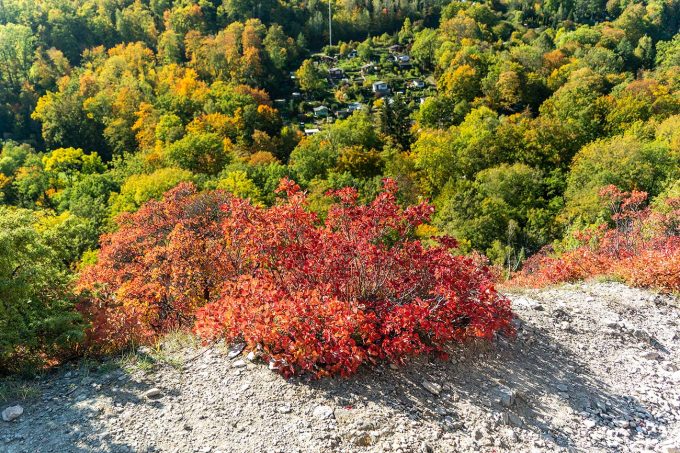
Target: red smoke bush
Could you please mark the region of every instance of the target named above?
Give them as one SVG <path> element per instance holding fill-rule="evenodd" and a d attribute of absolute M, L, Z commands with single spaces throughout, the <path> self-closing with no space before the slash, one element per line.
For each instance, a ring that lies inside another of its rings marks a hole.
<path fill-rule="evenodd" d="M 195 331 L 205 338 L 224 337 L 229 341 L 244 340 L 251 348 L 260 347 L 285 375 L 307 372 L 317 376 L 354 373 L 361 364 L 383 360 L 400 361 L 410 355 L 432 352 L 442 353 L 445 343 L 475 337 L 490 338 L 499 330 L 510 330 L 511 313 L 508 301 L 495 291 L 489 271 L 471 258 L 452 255 L 448 249 L 456 244 L 449 238 L 439 238 L 441 245 L 426 249 L 414 236 L 415 229 L 429 218 L 433 210 L 431 206 L 424 204 L 403 209 L 396 203 L 394 182 L 386 181 L 384 191 L 369 205 L 359 205 L 355 189 L 344 189 L 333 193 L 337 200 L 323 222 L 306 209 L 306 197 L 293 182 L 284 181 L 281 188 L 288 195 L 283 202 L 269 209 L 251 208 L 254 212 L 241 234 L 252 239 L 246 248 L 253 265 L 252 275 L 244 276 L 227 287 L 221 299 L 199 309 Z M 226 237 L 234 237 L 233 225 L 227 221 Z"/>
<path fill-rule="evenodd" d="M 425 204 L 403 208 L 396 203 L 396 184 L 386 180 L 384 190 L 368 205 L 359 204 L 356 190 L 344 189 L 331 194 L 337 199 L 323 221 L 308 210 L 306 195 L 292 181 L 283 180 L 281 185 L 282 201 L 267 209 L 218 192 L 197 193 L 191 185 L 182 185 L 166 194 L 162 201 L 148 203 L 139 212 L 120 218 L 120 230 L 104 238 L 98 263 L 84 272 L 79 285 L 91 295 L 84 311 L 94 320 L 91 338 L 95 343 L 114 346 L 129 338 L 144 341 L 170 328 L 192 326 L 202 338 L 246 342 L 250 348 L 260 348 L 285 376 L 305 372 L 316 376 L 353 374 L 361 364 L 386 360 L 399 362 L 408 356 L 430 352 L 443 354 L 445 343 L 473 338 L 490 338 L 498 331 L 512 332 L 510 302 L 495 291 L 491 272 L 472 257 L 455 256 L 448 251 L 456 244 L 450 237 L 437 238 L 440 245 L 425 248 L 415 236 L 415 229 L 429 218 L 434 208 Z"/>
<path fill-rule="evenodd" d="M 579 232 L 575 237 L 580 245 L 558 256 L 551 255 L 551 250 L 547 249 L 528 259 L 520 272 L 516 273 L 508 284 L 512 286 L 540 287 L 552 284 L 577 281 L 598 276 L 608 276 L 620 278 L 633 286 L 654 288 L 664 291 L 680 292 L 680 200 L 675 199 L 667 200 L 668 208 L 665 213 L 653 212 L 646 204 L 647 194 L 643 192 L 622 192 L 612 185 L 602 189 L 600 196 L 609 202 L 613 225 L 602 224 L 593 231 Z"/>

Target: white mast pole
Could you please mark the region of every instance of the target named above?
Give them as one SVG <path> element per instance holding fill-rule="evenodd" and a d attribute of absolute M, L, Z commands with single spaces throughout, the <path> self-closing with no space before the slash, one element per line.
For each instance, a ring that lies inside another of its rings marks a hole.
<path fill-rule="evenodd" d="M 332 13 L 331 4 L 332 0 L 329 0 L 328 6 L 329 24 L 329 46 L 332 46 Z"/>

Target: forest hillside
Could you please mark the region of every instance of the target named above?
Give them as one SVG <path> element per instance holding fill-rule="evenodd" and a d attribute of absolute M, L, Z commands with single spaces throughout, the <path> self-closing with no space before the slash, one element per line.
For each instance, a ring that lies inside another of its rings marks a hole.
<path fill-rule="evenodd" d="M 680 451 L 680 337 L 677 295 L 680 291 L 680 0 L 0 0 L 0 410 L 0 450 L 9 452 L 452 451 Z"/>
<path fill-rule="evenodd" d="M 0 0 L 0 381 L 55 372 L 81 360 L 106 361 L 161 344 L 169 336 L 185 336 L 207 348 L 238 345 L 287 379 L 347 378 L 386 366 L 401 367 L 426 357 L 447 360 L 453 345 L 486 345 L 499 351 L 523 335 L 513 293 L 593 280 L 626 284 L 607 287 L 671 297 L 680 292 L 680 0 L 144 0 Z M 600 420 L 650 440 L 664 437 L 629 412 Z M 586 445 L 617 450 L 604 434 Z M 666 372 L 679 365 L 674 351 L 661 348 L 656 352 L 670 356 Z M 568 448 L 568 430 L 549 441 Z M 657 315 L 659 322 L 676 322 L 677 312 L 668 307 L 668 319 Z M 670 414 L 656 425 L 672 426 Z"/>

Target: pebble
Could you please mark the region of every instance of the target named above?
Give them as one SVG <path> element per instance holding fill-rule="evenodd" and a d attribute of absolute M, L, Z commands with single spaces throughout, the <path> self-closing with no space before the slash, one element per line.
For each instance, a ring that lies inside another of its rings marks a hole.
<path fill-rule="evenodd" d="M 442 390 L 442 386 L 436 383 L 434 383 L 426 380 L 422 382 L 422 386 L 429 392 L 435 395 L 440 395 L 440 394 Z"/>
<path fill-rule="evenodd" d="M 433 453 L 434 449 L 432 447 L 428 442 L 424 441 L 421 444 L 419 451 L 421 453 Z"/>
<path fill-rule="evenodd" d="M 627 420 L 617 419 L 619 420 L 614 420 L 613 423 L 616 427 L 623 428 L 627 428 L 630 426 L 628 421 Z"/>
<path fill-rule="evenodd" d="M 632 335 L 641 340 L 648 343 L 653 343 L 653 339 L 651 335 L 646 330 L 640 329 L 632 329 L 631 331 Z"/>
<path fill-rule="evenodd" d="M 161 390 L 155 387 L 148 390 L 144 393 L 144 397 L 148 399 L 152 399 L 160 397 L 162 394 Z"/>
<path fill-rule="evenodd" d="M 676 446 L 670 445 L 664 445 L 663 447 L 662 445 L 661 452 L 664 453 L 680 453 L 680 445 Z"/>
<path fill-rule="evenodd" d="M 512 426 L 514 426 L 520 428 L 524 426 L 524 423 L 520 417 L 512 412 L 508 412 L 508 423 Z"/>
<path fill-rule="evenodd" d="M 543 305 L 537 301 L 533 299 L 521 297 L 515 299 L 514 302 L 515 305 L 526 307 L 537 311 L 543 311 L 544 309 Z"/>
<path fill-rule="evenodd" d="M 242 368 L 247 366 L 245 365 L 247 365 L 245 361 L 241 359 L 240 359 L 233 362 L 232 365 L 233 368 Z"/>
<path fill-rule="evenodd" d="M 312 416 L 317 419 L 327 419 L 332 417 L 334 412 L 333 408 L 327 405 L 319 405 L 314 408 L 314 409 L 312 413 Z"/>
<path fill-rule="evenodd" d="M 450 416 L 446 416 L 443 420 L 444 420 L 444 426 L 450 430 L 462 429 L 464 426 L 463 422 L 457 421 L 452 417 Z"/>
<path fill-rule="evenodd" d="M 445 416 L 449 413 L 448 412 L 444 407 L 439 406 L 435 406 L 433 410 L 435 413 L 441 416 Z"/>
<path fill-rule="evenodd" d="M 10 422 L 18 418 L 23 414 L 24 410 L 21 405 L 14 405 L 16 406 L 11 406 L 2 411 L 2 419 L 6 422 Z"/>
<path fill-rule="evenodd" d="M 517 433 L 512 429 L 507 429 L 505 434 L 508 440 L 514 443 L 516 443 L 519 441 L 519 437 Z"/>
<path fill-rule="evenodd" d="M 227 357 L 228 359 L 232 359 L 236 357 L 241 354 L 244 349 L 246 345 L 245 343 L 238 343 L 231 346 L 228 351 Z"/>
<path fill-rule="evenodd" d="M 507 408 L 511 407 L 515 402 L 516 397 L 516 393 L 514 390 L 503 387 L 499 391 L 499 401 L 501 405 Z"/>
<path fill-rule="evenodd" d="M 658 352 L 654 351 L 648 351 L 641 353 L 639 357 L 646 360 L 656 360 L 660 358 L 661 358 L 661 356 Z"/>

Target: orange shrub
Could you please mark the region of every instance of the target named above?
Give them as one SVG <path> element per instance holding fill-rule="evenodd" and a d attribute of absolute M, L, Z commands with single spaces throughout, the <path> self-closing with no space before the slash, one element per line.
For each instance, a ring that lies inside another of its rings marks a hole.
<path fill-rule="evenodd" d="M 119 228 L 116 232 L 102 236 L 101 247 L 96 264 L 84 269 L 78 283 L 78 290 L 85 296 L 79 310 L 90 320 L 92 326 L 88 333 L 88 346 L 106 351 L 114 350 L 130 342 L 148 342 L 161 332 L 193 325 L 193 314 L 198 307 L 217 299 L 226 280 L 240 271 L 239 265 L 230 259 L 230 250 L 222 235 L 221 219 L 226 215 L 220 207 L 230 199 L 227 193 L 219 191 L 199 193 L 191 183 L 182 183 L 166 193 L 161 201 L 150 200 L 137 213 L 120 215 L 117 220 Z"/>
<path fill-rule="evenodd" d="M 601 190 L 601 196 L 609 202 L 613 225 L 602 224 L 593 231 L 578 232 L 575 236 L 580 246 L 556 256 L 549 247 L 528 259 L 520 272 L 514 274 L 508 283 L 509 286 L 523 286 L 540 287 L 552 284 L 577 281 L 598 276 L 609 276 L 621 278 L 633 286 L 654 288 L 664 291 L 680 291 L 680 200 L 667 200 L 669 208 L 666 213 L 652 212 L 645 204 L 648 195 L 643 192 L 621 192 L 612 185 Z"/>

